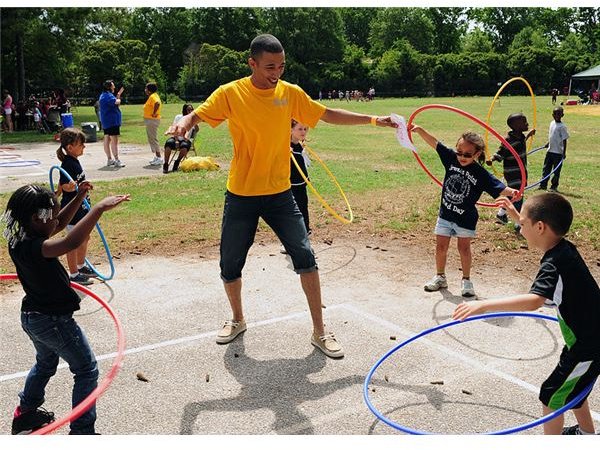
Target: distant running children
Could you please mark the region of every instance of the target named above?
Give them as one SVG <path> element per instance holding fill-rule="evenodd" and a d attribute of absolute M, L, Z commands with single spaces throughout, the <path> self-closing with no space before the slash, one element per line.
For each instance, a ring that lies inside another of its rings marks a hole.
<path fill-rule="evenodd" d="M 535 135 L 535 129 L 531 130 L 527 135 L 523 134 L 528 130 L 529 126 L 526 116 L 522 113 L 514 113 L 509 115 L 506 122 L 510 129 L 505 139 L 513 148 L 520 158 L 525 169 L 525 186 L 527 183 L 527 148 L 526 141 Z M 499 149 L 486 164 L 491 165 L 494 160 L 503 162 L 503 171 L 505 180 L 508 186 L 515 189 L 520 189 L 522 183 L 521 174 L 517 159 L 503 144 Z M 498 222 L 504 224 L 509 223 L 505 208 L 500 208 L 496 216 Z M 515 208 L 520 211 L 524 200 L 522 198 L 514 202 Z M 515 222 L 515 228 L 517 232 L 519 228 L 519 224 Z"/>
<path fill-rule="evenodd" d="M 538 273 L 528 294 L 475 302 L 465 302 L 457 306 L 453 314 L 454 319 L 463 320 L 471 316 L 489 311 L 523 311 L 536 310 L 549 300 L 556 305 L 559 323 L 565 342 L 558 365 L 541 386 L 539 397 L 543 405 L 544 416 L 562 407 L 578 395 L 600 375 L 600 289 L 575 246 L 564 237 L 569 230 L 573 217 L 573 211 L 569 201 L 557 193 L 545 193 L 527 199 L 520 214 L 507 199 L 500 199 L 513 219 L 521 223 L 521 232 L 530 246 L 544 252 Z M 564 414 L 544 424 L 544 434 L 595 434 L 594 424 L 587 397 L 572 409 L 579 424 L 564 429 Z"/>
<path fill-rule="evenodd" d="M 564 114 L 564 109 L 560 106 L 554 108 L 552 114 L 554 120 L 550 123 L 548 141 L 544 146 L 548 148 L 544 162 L 542 177 L 543 181 L 539 185 L 539 190 L 546 190 L 550 173 L 555 170 L 551 180 L 550 191 L 557 191 L 563 164 L 559 166 L 566 157 L 567 141 L 570 136 L 567 127 L 562 121 Z"/>
<path fill-rule="evenodd" d="M 96 359 L 84 333 L 72 317 L 73 312 L 79 309 L 80 298 L 70 285 L 68 274 L 59 261 L 59 257 L 80 247 L 86 240 L 102 213 L 129 199 L 128 195 L 107 197 L 94 206 L 91 210 L 64 238 L 48 239 L 64 228 L 72 219 L 81 207 L 81 203 L 93 185 L 84 180 L 71 202 L 61 209 L 55 195 L 46 188 L 36 185 L 26 185 L 15 191 L 9 199 L 3 219 L 6 223 L 4 235 L 8 243 L 8 250 L 25 293 L 21 307 L 21 325 L 35 347 L 36 361 L 27 376 L 23 390 L 19 395 L 20 402 L 14 413 L 12 425 L 12 434 L 28 434 L 54 421 L 54 414 L 41 407 L 45 400 L 45 389 L 50 379 L 56 372 L 60 357 L 65 360 L 74 376 L 74 385 L 72 393 L 72 406 L 75 407 L 97 387 L 98 371 Z M 94 405 L 70 424 L 70 434 L 95 434 L 96 409 Z"/>
<path fill-rule="evenodd" d="M 435 256 L 437 273 L 424 287 L 425 291 L 432 292 L 448 286 L 445 271 L 448 250 L 451 237 L 456 235 L 462 270 L 461 295 L 467 297 L 475 296 L 474 286 L 470 278 L 472 260 L 471 249 L 471 241 L 475 236 L 476 225 L 478 220 L 478 212 L 475 205 L 484 191 L 495 198 L 501 195 L 517 198 L 518 190 L 508 187 L 476 162 L 484 149 L 484 142 L 480 135 L 469 131 L 462 134 L 456 145 L 456 150 L 448 148 L 420 126 L 412 124 L 411 131 L 418 133 L 426 143 L 436 150 L 445 168 L 445 175 L 443 183 L 439 216 L 435 227 L 436 241 L 436 252 Z"/>
<path fill-rule="evenodd" d="M 61 162 L 61 167 L 71 178 L 71 180 L 61 172 L 59 182 L 59 190 L 62 194 L 60 205 L 62 209 L 73 200 L 77 195 L 78 185 L 84 181 L 86 177 L 83 169 L 78 158 L 82 155 L 84 151 L 86 138 L 84 133 L 80 130 L 76 128 L 66 128 L 60 134 L 60 140 L 61 144 L 56 153 L 58 158 Z M 85 258 L 86 258 L 89 239 L 89 235 L 79 247 L 66 253 L 70 280 L 83 285 L 88 285 L 94 282 L 88 278 L 96 276 L 94 272 L 86 266 Z M 87 210 L 82 203 L 67 226 L 67 230 L 71 230 L 87 213 Z"/>

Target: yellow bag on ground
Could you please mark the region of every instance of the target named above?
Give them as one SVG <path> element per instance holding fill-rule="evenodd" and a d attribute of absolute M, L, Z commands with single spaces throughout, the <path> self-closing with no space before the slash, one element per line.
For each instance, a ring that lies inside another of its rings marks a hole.
<path fill-rule="evenodd" d="M 202 170 L 217 170 L 220 168 L 219 163 L 215 162 L 213 158 L 209 156 L 205 157 L 199 156 L 196 156 L 188 158 L 181 162 L 179 167 L 181 171 L 188 172 Z"/>

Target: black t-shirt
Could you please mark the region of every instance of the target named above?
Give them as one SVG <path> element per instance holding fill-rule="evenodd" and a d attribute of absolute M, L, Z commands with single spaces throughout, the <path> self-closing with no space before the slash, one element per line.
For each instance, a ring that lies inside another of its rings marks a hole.
<path fill-rule="evenodd" d="M 519 189 L 521 185 L 521 174 L 517 160 L 509 149 L 502 144 L 495 156 L 498 160 L 503 162 L 503 167 L 504 177 L 509 187 L 516 189 Z M 506 140 L 514 149 L 521 159 L 525 169 L 525 175 L 527 180 L 527 157 L 526 138 L 523 133 L 517 132 L 511 130 L 506 138 Z"/>
<path fill-rule="evenodd" d="M 295 159 L 305 176 L 308 178 L 308 174 L 304 158 L 302 154 L 303 150 L 303 147 L 301 143 L 291 143 L 292 158 L 296 158 Z M 306 183 L 293 161 L 290 160 L 291 170 L 290 181 L 292 185 L 302 185 Z"/>
<path fill-rule="evenodd" d="M 67 154 L 61 164 L 61 168 L 67 172 L 76 183 L 82 183 L 85 179 L 85 173 L 78 159 Z M 67 192 L 62 190 L 61 204 L 60 205 L 62 210 L 72 199 L 76 197 L 78 191 Z M 85 215 L 87 211 L 82 202 L 82 204 L 70 222 L 70 225 L 74 225 L 80 221 Z M 61 172 L 59 182 L 61 185 L 68 184 L 70 180 Z"/>
<path fill-rule="evenodd" d="M 439 214 L 440 218 L 455 223 L 459 226 L 471 230 L 475 230 L 478 219 L 478 212 L 475 205 L 483 192 L 489 193 L 493 198 L 497 198 L 506 186 L 475 161 L 465 167 L 461 166 L 454 151 L 438 142 L 436 150 L 446 170 L 443 183 L 440 209 Z"/>
<path fill-rule="evenodd" d="M 41 237 L 25 238 L 13 248 L 9 248 L 9 253 L 15 265 L 18 277 L 25 292 L 22 302 L 21 311 L 34 311 L 51 315 L 60 315 L 69 314 L 79 309 L 80 298 L 75 291 L 71 288 L 68 274 L 58 258 L 45 258 L 42 254 L 42 244 L 46 239 Z"/>
<path fill-rule="evenodd" d="M 558 317 L 561 331 L 568 349 L 580 360 L 587 360 L 600 357 L 600 290 L 597 283 L 574 245 L 563 238 L 555 247 L 547 251 L 542 258 L 540 269 L 529 292 L 554 301 L 558 307 Z"/>

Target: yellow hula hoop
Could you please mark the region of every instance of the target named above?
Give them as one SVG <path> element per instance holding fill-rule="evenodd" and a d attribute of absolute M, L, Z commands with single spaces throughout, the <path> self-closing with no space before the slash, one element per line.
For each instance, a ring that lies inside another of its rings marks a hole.
<path fill-rule="evenodd" d="M 293 156 L 291 154 L 291 159 L 302 177 L 315 196 L 323 206 L 331 215 L 342 223 L 349 224 L 353 222 L 353 212 L 348 200 L 344 192 L 333 174 L 319 156 L 312 149 L 307 146 L 304 147 L 308 152 L 310 156 L 319 162 L 327 173 L 338 189 L 347 206 L 350 218 L 348 219 L 337 213 L 325 200 L 319 193 L 304 173 Z"/>
<path fill-rule="evenodd" d="M 493 99 L 486 118 L 486 124 L 490 126 L 490 120 L 496 101 L 505 88 L 506 87 L 513 82 L 518 80 L 523 82 L 529 90 L 532 101 L 533 117 L 533 129 L 537 129 L 537 111 L 534 93 L 530 84 L 523 77 L 514 77 L 505 82 L 499 89 Z M 488 147 L 489 135 L 489 131 L 486 129 L 484 136 L 486 161 L 491 161 L 492 155 Z M 502 172 L 499 172 L 492 164 L 492 168 L 495 175 L 502 176 Z M 530 151 L 533 143 L 534 136 L 533 135 L 528 144 L 528 151 Z"/>

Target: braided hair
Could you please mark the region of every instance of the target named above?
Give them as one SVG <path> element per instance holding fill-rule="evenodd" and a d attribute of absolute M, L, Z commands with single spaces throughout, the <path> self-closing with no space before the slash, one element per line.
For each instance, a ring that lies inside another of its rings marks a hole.
<path fill-rule="evenodd" d="M 33 214 L 37 214 L 38 218 L 45 221 L 52 218 L 54 205 L 58 203 L 55 196 L 49 189 L 35 184 L 30 184 L 17 189 L 11 196 L 6 207 L 6 211 L 0 219 L 6 222 L 6 226 L 3 234 L 10 247 L 13 248 L 26 237 L 27 233 L 30 232 L 31 218 Z"/>

